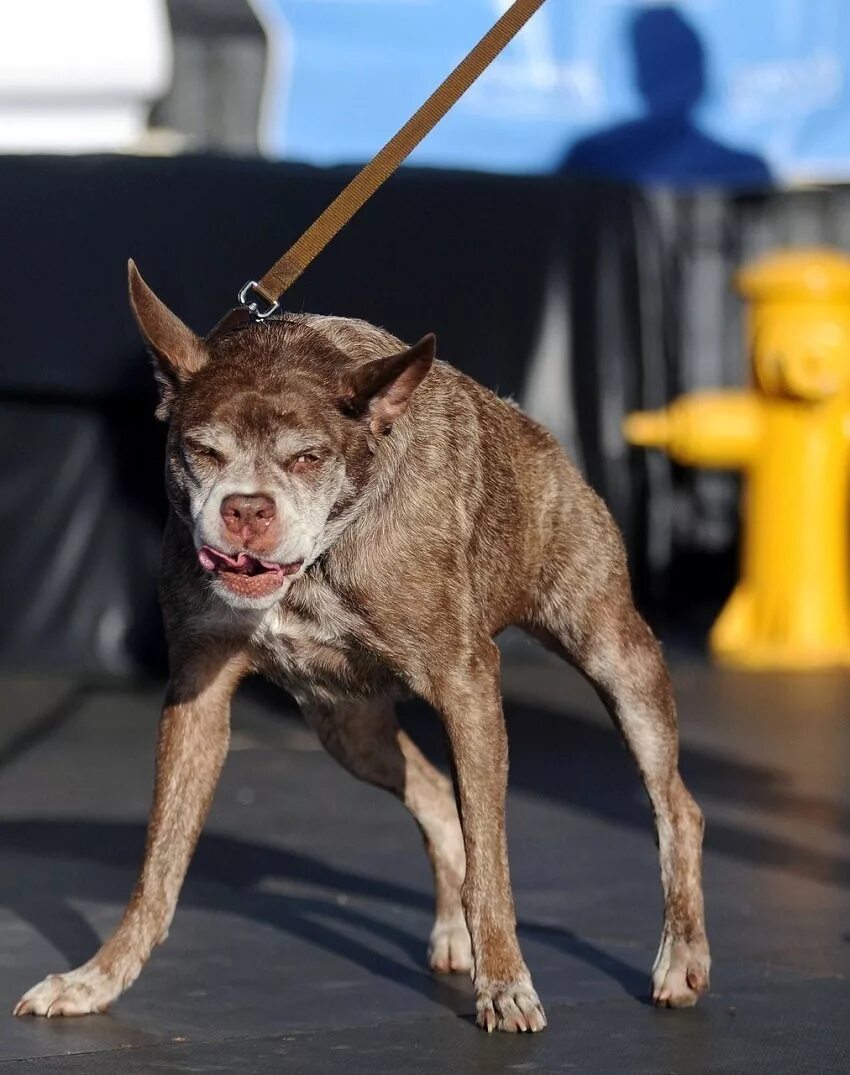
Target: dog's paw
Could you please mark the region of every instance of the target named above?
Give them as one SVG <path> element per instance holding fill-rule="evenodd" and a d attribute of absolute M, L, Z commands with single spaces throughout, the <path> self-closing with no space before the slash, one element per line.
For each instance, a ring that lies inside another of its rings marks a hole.
<path fill-rule="evenodd" d="M 706 941 L 691 943 L 664 937 L 652 974 L 652 1000 L 657 1007 L 679 1008 L 693 1007 L 701 995 L 709 990 L 710 957 Z"/>
<path fill-rule="evenodd" d="M 455 973 L 470 972 L 472 968 L 472 954 L 470 937 L 463 915 L 459 915 L 450 919 L 436 921 L 431 933 L 428 952 L 428 966 L 434 971 L 440 973 Z"/>
<path fill-rule="evenodd" d="M 497 1030 L 508 1032 L 539 1032 L 548 1025 L 542 1006 L 528 977 L 508 982 L 489 983 L 478 989 L 476 1005 L 477 1013 L 476 1021 L 478 1026 L 490 1032 Z"/>
<path fill-rule="evenodd" d="M 104 1012 L 110 1004 L 122 991 L 123 984 L 103 972 L 95 966 L 85 965 L 67 973 L 50 975 L 26 992 L 13 1009 L 13 1015 L 75 1016 Z"/>

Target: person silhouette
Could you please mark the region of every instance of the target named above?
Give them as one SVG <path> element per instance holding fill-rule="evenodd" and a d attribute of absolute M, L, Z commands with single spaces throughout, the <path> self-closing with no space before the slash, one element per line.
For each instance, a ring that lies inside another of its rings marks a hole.
<path fill-rule="evenodd" d="M 706 54 L 698 33 L 675 6 L 670 5 L 641 10 L 633 17 L 630 28 L 630 42 L 633 58 L 635 83 L 646 107 L 643 115 L 575 141 L 557 170 L 565 173 L 642 182 L 661 182 L 679 185 L 718 185 L 755 188 L 771 185 L 771 172 L 762 157 L 721 143 L 697 127 L 692 115 L 706 88 Z"/>

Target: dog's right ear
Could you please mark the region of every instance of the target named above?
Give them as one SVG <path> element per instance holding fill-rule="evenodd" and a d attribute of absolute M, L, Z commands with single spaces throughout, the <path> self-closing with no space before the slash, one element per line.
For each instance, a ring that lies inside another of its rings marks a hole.
<path fill-rule="evenodd" d="M 154 359 L 154 372 L 160 391 L 160 400 L 155 416 L 164 420 L 168 418 L 175 395 L 181 386 L 206 363 L 208 356 L 202 340 L 193 333 L 177 316 L 170 311 L 146 284 L 131 258 L 128 263 L 128 274 L 130 305 L 142 336 Z"/>

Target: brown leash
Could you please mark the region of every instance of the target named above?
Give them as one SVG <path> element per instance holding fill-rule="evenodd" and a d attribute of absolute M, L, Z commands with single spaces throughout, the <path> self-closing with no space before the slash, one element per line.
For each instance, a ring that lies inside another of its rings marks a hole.
<path fill-rule="evenodd" d="M 395 171 L 543 4 L 544 0 L 516 0 L 512 5 L 401 129 L 353 179 L 286 253 L 257 281 L 250 281 L 240 290 L 239 301 L 255 319 L 263 319 L 275 313 L 282 295 L 366 202 Z M 257 302 L 249 299 L 252 293 L 270 304 L 266 309 L 260 309 Z"/>

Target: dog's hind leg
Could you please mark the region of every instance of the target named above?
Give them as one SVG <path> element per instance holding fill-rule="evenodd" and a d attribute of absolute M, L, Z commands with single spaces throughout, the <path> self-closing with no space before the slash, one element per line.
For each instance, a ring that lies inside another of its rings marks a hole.
<path fill-rule="evenodd" d="M 664 896 L 663 934 L 652 974 L 652 997 L 656 1005 L 666 1007 L 691 1007 L 709 986 L 710 955 L 705 931 L 701 874 L 701 848 L 704 823 L 701 811 L 683 784 L 678 768 L 678 735 L 676 711 L 670 678 L 657 641 L 633 605 L 623 554 L 617 542 L 609 568 L 597 547 L 595 567 L 576 577 L 575 570 L 558 571 L 558 559 L 548 561 L 531 621 L 526 626 L 580 669 L 596 687 L 637 764 L 654 810 Z"/>
<path fill-rule="evenodd" d="M 460 893 L 465 871 L 465 854 L 456 805 L 449 780 L 430 763 L 398 724 L 391 698 L 379 697 L 327 703 L 315 701 L 301 702 L 304 715 L 330 754 L 356 777 L 390 791 L 404 803 L 419 826 L 433 870 L 436 894 L 436 919 L 431 933 L 428 956 L 429 966 L 436 971 L 469 971 L 471 967 L 471 946 L 462 908 Z"/>
<path fill-rule="evenodd" d="M 80 1015 L 103 1011 L 136 979 L 155 945 L 165 940 L 174 912 L 178 895 L 228 750 L 230 699 L 239 680 L 248 668 L 244 656 L 209 639 L 186 660 L 172 655 L 172 679 L 159 728 L 156 763 L 156 779 L 143 866 L 135 889 L 117 930 L 87 963 L 67 973 L 51 975 L 25 993 L 14 1009 L 15 1015 Z"/>

